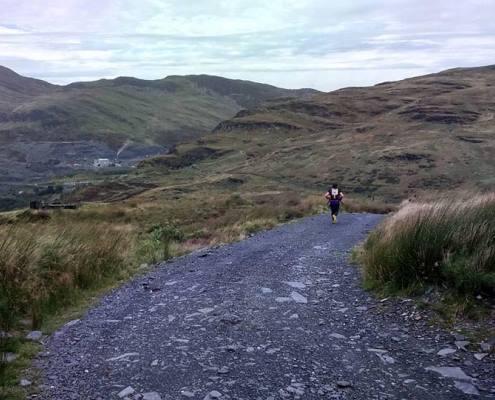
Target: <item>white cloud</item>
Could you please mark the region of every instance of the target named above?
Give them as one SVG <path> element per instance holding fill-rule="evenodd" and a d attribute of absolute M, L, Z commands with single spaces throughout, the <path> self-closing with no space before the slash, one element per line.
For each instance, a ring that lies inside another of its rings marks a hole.
<path fill-rule="evenodd" d="M 21 73 L 59 83 L 125 75 L 154 79 L 170 74 L 207 73 L 261 81 L 288 87 L 314 87 L 327 90 L 349 85 L 364 85 L 459 66 L 470 66 L 493 63 L 495 52 L 495 27 L 491 21 L 495 11 L 495 2 L 488 0 L 467 0 L 455 3 L 445 0 L 350 0 L 341 2 L 324 0 L 213 0 L 206 1 L 188 0 L 32 0 L 0 0 L 0 63 Z"/>
<path fill-rule="evenodd" d="M 19 29 L 7 27 L 8 26 L 0 26 L 0 35 L 17 35 L 27 33 Z"/>

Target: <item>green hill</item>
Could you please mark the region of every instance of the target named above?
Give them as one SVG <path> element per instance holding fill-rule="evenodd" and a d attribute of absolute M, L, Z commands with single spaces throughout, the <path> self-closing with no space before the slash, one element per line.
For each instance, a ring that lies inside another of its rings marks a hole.
<path fill-rule="evenodd" d="M 158 80 L 143 80 L 127 77 L 91 82 L 74 83 L 66 86 L 53 85 L 39 80 L 23 77 L 6 68 L 0 67 L 0 181 L 29 180 L 68 172 L 82 165 L 89 166 L 95 158 L 115 158 L 117 150 L 126 144 L 126 151 L 120 156 L 129 159 L 138 159 L 161 152 L 179 142 L 197 138 L 209 132 L 219 123 L 234 116 L 237 112 L 246 107 L 254 107 L 275 98 L 301 96 L 305 97 L 317 92 L 313 90 L 287 90 L 264 84 L 205 75 L 193 76 L 172 76 Z"/>
<path fill-rule="evenodd" d="M 127 77 L 84 83 L 76 83 L 65 86 L 55 86 L 42 81 L 22 77 L 2 66 L 0 70 L 1 115 L 0 124 L 0 134 L 2 138 L 36 140 L 98 140 L 118 149 L 126 139 L 142 143 L 166 145 L 187 138 L 195 137 L 210 130 L 221 121 L 230 118 L 243 108 L 256 106 L 272 98 L 298 96 L 315 92 L 308 90 L 286 90 L 263 84 L 204 75 L 196 76 L 172 76 L 159 80 L 143 80 Z"/>

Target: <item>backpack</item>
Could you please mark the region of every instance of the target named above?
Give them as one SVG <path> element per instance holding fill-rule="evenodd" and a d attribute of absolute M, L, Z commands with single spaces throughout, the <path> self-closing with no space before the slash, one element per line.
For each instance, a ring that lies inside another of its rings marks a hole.
<path fill-rule="evenodd" d="M 330 196 L 330 200 L 336 200 L 340 201 L 342 200 L 342 196 L 339 189 L 337 188 L 330 188 L 329 192 Z"/>

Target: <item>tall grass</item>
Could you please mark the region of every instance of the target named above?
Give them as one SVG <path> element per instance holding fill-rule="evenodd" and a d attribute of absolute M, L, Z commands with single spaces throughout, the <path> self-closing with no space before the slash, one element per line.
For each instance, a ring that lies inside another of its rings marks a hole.
<path fill-rule="evenodd" d="M 110 279 L 117 279 L 125 274 L 130 266 L 128 258 L 132 251 L 133 244 L 129 235 L 108 224 L 99 224 L 78 223 L 69 225 L 47 224 L 17 224 L 0 227 L 0 330 L 8 331 L 13 328 L 20 318 L 30 318 L 33 328 L 39 328 L 45 315 L 71 303 L 80 292 L 103 285 Z"/>
<path fill-rule="evenodd" d="M 398 212 L 383 222 L 368 238 L 364 244 L 360 258 L 364 267 L 365 279 L 372 286 L 397 290 L 409 289 L 427 284 L 442 285 L 454 290 L 459 294 L 494 293 L 495 289 L 495 195 L 481 195 L 477 196 L 444 198 L 438 202 L 420 203 L 408 203 L 402 206 Z"/>

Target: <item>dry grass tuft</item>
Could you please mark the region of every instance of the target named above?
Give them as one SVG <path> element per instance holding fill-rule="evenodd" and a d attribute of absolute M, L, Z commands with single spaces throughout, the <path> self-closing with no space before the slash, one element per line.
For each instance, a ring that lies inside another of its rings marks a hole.
<path fill-rule="evenodd" d="M 409 289 L 427 284 L 444 285 L 460 294 L 471 294 L 486 293 L 492 295 L 495 290 L 495 194 L 477 195 L 472 194 L 468 197 L 456 195 L 433 202 L 415 203 L 404 203 L 398 212 L 383 222 L 368 238 L 364 244 L 360 259 L 363 264 L 366 280 L 371 286 L 396 290 Z"/>
<path fill-rule="evenodd" d="M 54 224 L 15 224 L 0 228 L 0 329 L 7 331 L 14 327 L 19 318 L 31 318 L 33 328 L 38 328 L 46 314 L 71 303 L 80 292 L 100 286 L 110 279 L 122 278 L 130 265 L 129 259 L 132 259 L 133 244 L 130 236 L 113 225 L 85 223 L 81 222 L 67 226 Z"/>

